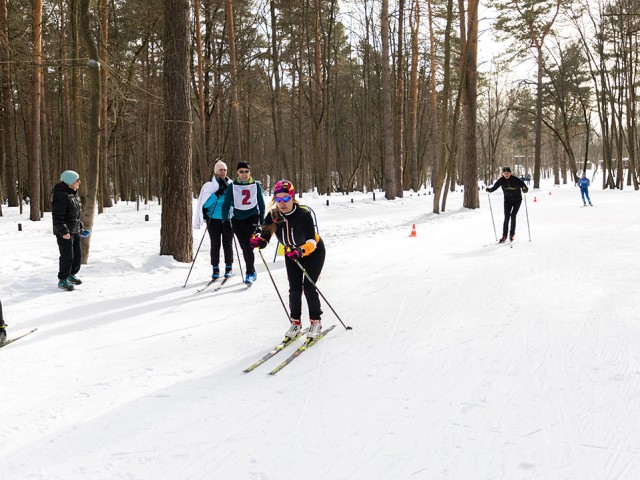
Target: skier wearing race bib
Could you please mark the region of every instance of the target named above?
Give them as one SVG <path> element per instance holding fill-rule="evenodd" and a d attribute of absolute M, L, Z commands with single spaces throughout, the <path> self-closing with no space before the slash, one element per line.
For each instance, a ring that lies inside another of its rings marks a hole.
<path fill-rule="evenodd" d="M 265 207 L 263 194 L 260 182 L 255 181 L 250 175 L 250 163 L 240 161 L 237 165 L 238 178 L 232 183 L 227 191 L 222 208 L 222 218 L 223 222 L 231 220 L 234 232 L 242 249 L 246 267 L 245 283 L 250 286 L 257 278 L 254 264 L 255 258 L 250 242 L 251 237 L 258 227 L 264 223 Z"/>

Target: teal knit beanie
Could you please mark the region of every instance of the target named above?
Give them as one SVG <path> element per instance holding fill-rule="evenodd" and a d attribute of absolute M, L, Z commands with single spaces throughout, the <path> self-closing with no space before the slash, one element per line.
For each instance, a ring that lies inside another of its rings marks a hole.
<path fill-rule="evenodd" d="M 61 182 L 63 182 L 69 186 L 79 179 L 79 174 L 76 172 L 72 170 L 66 170 L 61 174 L 60 178 Z"/>

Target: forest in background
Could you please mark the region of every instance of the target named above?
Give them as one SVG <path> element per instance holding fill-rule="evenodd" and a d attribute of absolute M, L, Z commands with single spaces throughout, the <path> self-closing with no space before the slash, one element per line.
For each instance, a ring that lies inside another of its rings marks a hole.
<path fill-rule="evenodd" d="M 50 191 L 64 169 L 78 170 L 83 181 L 84 224 L 90 228 L 93 216 L 118 201 L 144 202 L 156 198 L 168 208 L 161 252 L 191 258 L 191 234 L 172 239 L 171 231 L 190 229 L 191 199 L 212 174 L 213 161 L 220 155 L 234 174 L 237 160 L 248 161 L 268 192 L 277 178 L 290 177 L 300 192 L 316 188 L 321 194 L 382 189 L 389 200 L 401 196 L 405 190 L 431 187 L 435 214 L 445 210 L 447 191 L 463 186 L 465 208 L 479 207 L 478 180 L 493 183 L 501 165 L 511 165 L 517 175 L 531 175 L 537 188 L 541 177 L 553 177 L 556 184 L 574 182 L 582 171 L 604 170 L 602 188 L 638 188 L 638 92 L 640 4 L 633 0 L 495 0 L 481 6 L 478 0 L 52 0 L 0 0 L 0 207 L 28 205 L 33 222 L 50 209 Z M 494 37 L 500 44 L 481 40 Z"/>

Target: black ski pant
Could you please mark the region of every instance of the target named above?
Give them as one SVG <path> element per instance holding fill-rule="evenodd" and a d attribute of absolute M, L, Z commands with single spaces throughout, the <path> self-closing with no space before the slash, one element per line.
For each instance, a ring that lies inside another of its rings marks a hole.
<path fill-rule="evenodd" d="M 259 224 L 259 219 L 258 215 L 254 215 L 245 219 L 232 218 L 233 231 L 238 240 L 245 262 L 247 275 L 255 273 L 255 257 L 253 249 L 250 243 L 250 239 Z"/>
<path fill-rule="evenodd" d="M 285 263 L 289 285 L 289 300 L 290 314 L 292 319 L 301 319 L 302 309 L 302 294 L 304 293 L 307 303 L 310 319 L 321 320 L 322 311 L 318 292 L 296 263 L 285 256 Z M 326 253 L 322 239 L 318 244 L 314 252 L 309 255 L 298 260 L 310 276 L 315 284 L 318 280 L 324 264 Z"/>
<path fill-rule="evenodd" d="M 69 240 L 65 239 L 60 235 L 56 235 L 56 237 L 60 254 L 59 261 L 59 266 L 58 279 L 61 280 L 65 279 L 71 275 L 75 275 L 79 272 L 81 265 L 82 249 L 80 233 L 76 234 L 72 234 Z"/>
<path fill-rule="evenodd" d="M 504 213 L 503 234 L 506 238 L 508 232 L 511 235 L 515 235 L 516 225 L 516 217 L 522 202 L 522 197 L 511 198 L 509 197 L 505 197 L 504 202 Z M 509 230 L 509 220 L 511 220 L 511 227 Z"/>
<path fill-rule="evenodd" d="M 208 231 L 211 242 L 211 247 L 210 254 L 212 266 L 218 266 L 220 257 L 220 248 L 222 244 L 224 255 L 224 260 L 226 265 L 231 265 L 233 262 L 233 230 L 229 222 L 223 222 L 219 219 L 208 219 Z"/>

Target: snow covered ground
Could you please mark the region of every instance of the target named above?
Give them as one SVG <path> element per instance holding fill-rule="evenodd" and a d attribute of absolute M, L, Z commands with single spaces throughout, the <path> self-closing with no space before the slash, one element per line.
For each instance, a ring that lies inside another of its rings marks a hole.
<path fill-rule="evenodd" d="M 481 210 L 462 209 L 462 193 L 450 193 L 447 213 L 432 215 L 430 196 L 412 194 L 392 202 L 362 194 L 325 197 L 304 196 L 304 201 L 315 209 L 328 257 L 318 287 L 352 331 L 346 331 L 325 304 L 324 326 L 338 325 L 328 336 L 275 376 L 267 374 L 294 349 L 290 347 L 248 375 L 242 370 L 280 341 L 288 321 L 259 255 L 257 284 L 247 290 L 236 276 L 223 291 L 195 293 L 210 276 L 207 238 L 186 289 L 182 287 L 190 266 L 159 255 L 160 208 L 121 203 L 96 219 L 90 264 L 81 269 L 82 286 L 70 293 L 56 288 L 57 250 L 49 215 L 37 224 L 7 207 L 0 219 L 0 293 L 10 338 L 37 327 L 38 332 L 0 350 L 0 478 L 4 480 L 113 479 L 335 480 L 474 479 L 628 480 L 640 478 L 640 338 L 637 240 L 640 235 L 640 196 L 635 192 L 591 189 L 594 208 L 583 208 L 577 187 L 548 187 L 530 192 L 520 214 L 515 246 L 495 244 L 486 192 L 481 192 Z M 264 251 L 279 289 L 286 295 L 286 279 L 282 257 L 273 264 L 274 244 Z M 491 195 L 498 233 L 502 217 L 502 192 Z M 408 236 L 415 223 L 418 237 Z M 194 233 L 197 247 L 203 230 Z M 527 210 L 532 242 L 527 234 Z"/>

